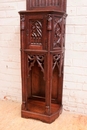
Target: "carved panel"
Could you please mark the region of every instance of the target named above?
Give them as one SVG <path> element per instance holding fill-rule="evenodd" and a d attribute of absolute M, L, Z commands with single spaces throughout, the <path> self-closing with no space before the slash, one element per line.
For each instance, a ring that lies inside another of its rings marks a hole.
<path fill-rule="evenodd" d="M 33 45 L 42 45 L 42 21 L 40 20 L 30 20 L 30 28 L 31 32 L 30 35 L 31 33 L 30 40 L 30 44 Z"/>
<path fill-rule="evenodd" d="M 59 6 L 60 4 L 60 0 L 28 0 L 29 2 L 30 8 L 36 7 L 40 7 L 53 6 Z"/>
<path fill-rule="evenodd" d="M 37 62 L 39 67 L 40 67 L 42 72 L 44 73 L 44 55 L 28 55 L 28 64 L 29 70 L 28 75 L 35 63 L 36 62 Z"/>
<path fill-rule="evenodd" d="M 52 70 L 54 70 L 57 65 L 59 72 L 59 74 L 60 78 L 63 72 L 63 64 L 64 58 L 64 54 L 63 53 L 61 54 L 57 54 L 53 55 L 53 66 Z"/>
<path fill-rule="evenodd" d="M 60 18 L 55 17 L 54 22 L 54 37 L 53 48 L 61 47 L 61 43 L 62 33 L 62 27 L 61 26 L 62 22 L 62 18 L 58 19 Z"/>

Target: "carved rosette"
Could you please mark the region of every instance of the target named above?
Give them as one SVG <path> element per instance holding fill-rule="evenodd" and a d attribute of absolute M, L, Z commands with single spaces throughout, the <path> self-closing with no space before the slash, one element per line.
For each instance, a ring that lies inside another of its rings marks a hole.
<path fill-rule="evenodd" d="M 61 47 L 61 43 L 62 33 L 62 27 L 61 26 L 62 22 L 62 18 L 58 19 L 60 18 L 55 17 L 54 22 L 54 37 L 53 48 Z"/>
<path fill-rule="evenodd" d="M 40 20 L 31 20 L 30 23 L 31 28 L 30 26 L 31 30 L 30 43 L 32 45 L 42 45 L 42 21 Z"/>
<path fill-rule="evenodd" d="M 60 54 L 54 54 L 53 57 L 53 65 L 52 70 L 54 70 L 57 65 L 59 72 L 59 76 L 60 78 L 63 72 L 63 67 L 64 57 L 64 53 Z"/>
<path fill-rule="evenodd" d="M 39 67 L 41 68 L 41 70 L 43 73 L 44 75 L 44 55 L 30 55 L 32 54 L 28 55 L 28 66 L 29 68 L 28 75 L 32 69 L 33 65 L 34 67 L 35 62 L 37 62 Z"/>
<path fill-rule="evenodd" d="M 25 15 L 21 15 L 20 17 L 21 27 L 21 31 L 24 31 L 25 27 Z"/>

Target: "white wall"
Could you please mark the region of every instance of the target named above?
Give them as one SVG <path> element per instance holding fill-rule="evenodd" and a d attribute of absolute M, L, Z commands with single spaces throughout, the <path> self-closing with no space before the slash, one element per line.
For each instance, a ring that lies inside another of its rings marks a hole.
<path fill-rule="evenodd" d="M 20 20 L 18 12 L 19 11 L 26 8 L 26 5 L 25 0 L 0 0 L 0 99 L 9 99 L 15 101 L 21 101 L 21 83 L 20 60 L 20 30 L 19 26 L 20 24 Z"/>
<path fill-rule="evenodd" d="M 65 61 L 64 78 L 64 82 L 63 101 L 64 109 L 67 110 L 83 114 L 87 114 L 87 63 L 87 0 L 67 0 L 67 13 L 68 15 L 66 25 L 66 46 Z M 21 81 L 20 62 L 20 26 L 19 28 L 20 23 L 18 11 L 20 10 L 24 10 L 26 7 L 26 0 L 0 0 L 0 99 L 4 99 L 5 100 L 7 99 L 15 101 L 21 101 Z"/>
<path fill-rule="evenodd" d="M 66 45 L 65 62 L 65 68 L 64 75 L 65 73 L 64 80 L 64 94 L 63 99 L 64 109 L 79 113 L 86 114 L 87 114 L 87 0 L 67 0 L 67 13 L 68 13 L 66 31 Z"/>

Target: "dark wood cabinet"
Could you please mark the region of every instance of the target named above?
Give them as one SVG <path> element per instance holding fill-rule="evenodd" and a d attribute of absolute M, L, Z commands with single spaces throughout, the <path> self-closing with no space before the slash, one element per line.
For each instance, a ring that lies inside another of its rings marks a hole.
<path fill-rule="evenodd" d="M 65 34 L 66 8 L 66 1 L 64 0 L 42 0 L 44 1 L 38 0 L 27 0 L 27 10 L 25 11 L 20 11 L 20 21 L 21 51 L 21 62 L 22 82 L 22 108 L 21 113 L 22 117 L 29 118 L 39 119 L 40 120 L 49 123 L 53 122 L 59 115 L 62 111 L 62 100 L 63 80 L 63 66 L 64 60 L 65 40 Z"/>

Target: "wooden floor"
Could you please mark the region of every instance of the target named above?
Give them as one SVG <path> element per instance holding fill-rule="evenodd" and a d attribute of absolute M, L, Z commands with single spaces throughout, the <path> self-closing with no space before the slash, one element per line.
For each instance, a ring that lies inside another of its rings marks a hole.
<path fill-rule="evenodd" d="M 59 118 L 55 120 L 52 124 L 47 124 L 40 121 L 35 120 L 31 119 L 27 119 L 21 118 L 21 104 L 19 103 L 17 103 L 9 101 L 0 101 L 0 130 L 87 130 L 87 116 L 83 116 L 69 113 L 64 111 Z"/>

